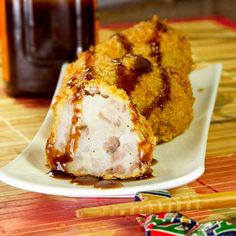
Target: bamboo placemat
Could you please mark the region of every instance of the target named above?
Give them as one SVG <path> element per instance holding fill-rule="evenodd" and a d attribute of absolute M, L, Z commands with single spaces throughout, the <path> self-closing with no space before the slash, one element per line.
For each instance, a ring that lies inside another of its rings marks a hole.
<path fill-rule="evenodd" d="M 210 18 L 206 19 L 197 19 L 171 23 L 174 27 L 183 32 L 188 36 L 191 43 L 195 62 L 197 67 L 202 67 L 211 63 L 221 62 L 224 68 L 209 133 L 206 157 L 206 171 L 202 177 L 187 185 L 171 190 L 172 195 L 179 196 L 236 190 L 236 75 L 236 33 L 233 23 L 224 18 Z M 134 201 L 130 199 L 90 199 L 68 198 L 28 192 L 6 185 L 0 181 L 0 235 L 87 235 L 144 235 L 143 229 L 136 223 L 135 217 L 96 218 L 79 220 L 75 217 L 75 209 L 82 207 L 89 207 L 107 204 Z M 50 100 L 34 99 L 14 99 L 7 96 L 4 90 L 4 86 L 0 75 L 0 167 L 12 160 L 29 144 L 42 122 L 50 104 Z M 218 219 L 227 219 L 236 224 L 236 209 L 230 209 L 195 211 L 183 212 L 188 216 L 201 221 L 206 221 Z M 113 33 L 114 27 L 117 31 L 127 25 L 118 26 L 108 27 L 100 32 L 102 40 Z"/>

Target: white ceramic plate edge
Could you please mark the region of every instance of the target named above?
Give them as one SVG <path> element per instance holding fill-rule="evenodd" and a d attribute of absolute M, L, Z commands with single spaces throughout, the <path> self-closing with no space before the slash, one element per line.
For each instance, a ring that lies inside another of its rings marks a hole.
<path fill-rule="evenodd" d="M 140 185 L 125 187 L 125 191 L 118 189 L 101 190 L 97 189 L 78 188 L 78 189 L 62 186 L 64 187 L 56 186 L 44 186 L 46 184 L 32 183 L 23 179 L 17 179 L 16 176 L 12 176 L 11 171 L 12 171 L 11 166 L 14 166 L 20 159 L 30 148 L 32 143 L 37 141 L 38 136 L 42 133 L 45 128 L 47 128 L 47 117 L 50 116 L 50 109 L 41 127 L 32 141 L 32 142 L 17 158 L 9 163 L 4 167 L 0 171 L 0 180 L 8 184 L 25 190 L 49 194 L 76 197 L 125 197 L 129 196 L 134 195 L 135 192 L 156 189 L 168 189 L 180 186 L 190 182 L 196 179 L 203 174 L 204 170 L 204 160 L 196 169 L 185 175 L 174 179 L 160 182 L 156 183 L 150 183 L 146 185 L 141 185 L 145 180 L 139 181 Z M 212 64 L 209 68 L 215 72 L 214 81 L 212 91 L 208 106 L 208 111 L 206 115 L 205 121 L 203 125 L 203 130 L 201 134 L 201 143 L 200 154 L 201 158 L 204 158 L 206 149 L 208 129 L 209 129 L 211 117 L 214 106 L 218 85 L 220 80 L 220 76 L 222 68 L 222 64 Z M 62 69 L 61 75 L 64 73 L 66 66 L 65 64 Z M 62 81 L 62 76 L 61 76 L 59 81 Z"/>
<path fill-rule="evenodd" d="M 151 184 L 142 187 L 138 186 L 132 186 L 125 190 L 125 194 L 121 193 L 123 192 L 117 193 L 117 189 L 113 189 L 103 190 L 96 189 L 96 195 L 93 191 L 85 189 L 78 194 L 78 192 L 71 188 L 60 190 L 62 189 L 54 186 L 48 187 L 44 185 L 38 184 L 33 184 L 27 181 L 22 180 L 18 180 L 10 176 L 6 173 L 0 171 L 0 179 L 5 183 L 14 187 L 29 191 L 47 194 L 71 197 L 99 197 L 120 198 L 133 197 L 135 192 L 144 191 L 169 189 L 189 183 L 196 179 L 204 173 L 204 167 L 200 167 L 189 174 L 175 179 L 176 180 L 165 181 L 161 183 L 158 183 L 158 189 L 155 183 Z"/>

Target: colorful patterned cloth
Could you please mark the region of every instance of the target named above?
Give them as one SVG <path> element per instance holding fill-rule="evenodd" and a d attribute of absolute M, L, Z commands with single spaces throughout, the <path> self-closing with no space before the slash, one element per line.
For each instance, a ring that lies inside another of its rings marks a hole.
<path fill-rule="evenodd" d="M 226 221 L 214 221 L 201 224 L 189 218 L 188 218 L 181 214 L 176 212 L 172 212 L 170 213 L 163 213 L 147 215 L 143 214 L 138 217 L 137 218 L 138 223 L 144 228 L 146 236 L 177 236 L 181 235 L 196 236 L 231 236 L 236 235 L 236 227 L 230 223 Z M 135 201 L 142 201 L 148 199 L 168 197 L 168 198 L 172 196 L 166 191 L 151 191 L 147 192 L 140 192 L 135 195 Z"/>

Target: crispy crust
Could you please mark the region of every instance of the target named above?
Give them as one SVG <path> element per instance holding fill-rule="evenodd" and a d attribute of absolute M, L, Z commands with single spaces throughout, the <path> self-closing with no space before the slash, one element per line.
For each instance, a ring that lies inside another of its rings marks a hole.
<path fill-rule="evenodd" d="M 143 174 L 149 167 L 153 156 L 153 152 L 156 142 L 165 142 L 184 132 L 190 124 L 193 117 L 193 110 L 192 108 L 194 100 L 191 86 L 188 76 L 192 67 L 192 62 L 190 46 L 185 37 L 179 34 L 164 22 L 159 21 L 158 17 L 155 16 L 151 21 L 142 22 L 129 29 L 114 35 L 106 41 L 78 55 L 78 59 L 67 67 L 62 87 L 52 108 L 55 120 L 51 135 L 48 140 L 47 153 L 47 157 L 50 167 L 55 169 L 55 166 L 49 161 L 53 155 L 58 159 L 63 154 L 53 150 L 56 134 L 56 130 L 59 120 L 59 114 L 67 100 L 73 97 L 86 86 L 98 86 L 103 87 L 115 96 L 128 101 L 132 114 L 135 125 L 135 131 L 139 138 L 140 163 L 139 173 L 134 173 L 133 176 L 127 176 L 114 173 L 109 174 L 107 173 L 102 176 L 104 178 L 125 178 L 139 176 Z"/>
<path fill-rule="evenodd" d="M 61 92 L 61 94 L 67 93 L 68 88 L 65 84 L 73 78 L 77 78 L 76 83 L 78 84 L 88 79 L 95 79 L 103 81 L 111 85 L 115 85 L 124 89 L 131 98 L 133 102 L 150 123 L 159 142 L 165 142 L 184 132 L 191 122 L 193 116 L 193 112 L 192 108 L 194 100 L 190 83 L 188 77 L 192 67 L 192 62 L 190 46 L 185 37 L 171 28 L 164 22 L 159 21 L 158 17 L 154 16 L 152 21 L 142 22 L 118 34 L 113 35 L 110 39 L 93 47 L 89 50 L 78 55 L 78 59 L 73 63 L 69 65 L 65 77 L 64 87 Z M 151 69 L 140 75 L 132 83 L 132 89 L 127 90 L 127 86 L 134 70 L 137 63 L 137 58 L 142 58 L 150 62 Z M 125 68 L 122 73 L 120 64 Z M 119 81 L 122 76 L 124 77 L 122 83 Z M 154 50 L 158 50 L 155 55 Z"/>

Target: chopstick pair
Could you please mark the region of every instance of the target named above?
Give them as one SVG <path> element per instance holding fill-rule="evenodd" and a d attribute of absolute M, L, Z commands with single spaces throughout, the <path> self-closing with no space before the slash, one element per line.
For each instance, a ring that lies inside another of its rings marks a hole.
<path fill-rule="evenodd" d="M 232 207 L 236 207 L 236 191 L 232 191 L 230 192 L 217 193 L 209 194 L 201 194 L 194 196 L 187 196 L 168 198 L 161 198 L 137 202 L 133 202 L 117 204 L 101 206 L 98 207 L 84 208 L 76 210 L 76 217 L 93 217 L 116 216 L 121 216 L 141 214 L 151 214 L 164 212 L 183 211 L 190 210 L 211 209 Z"/>

